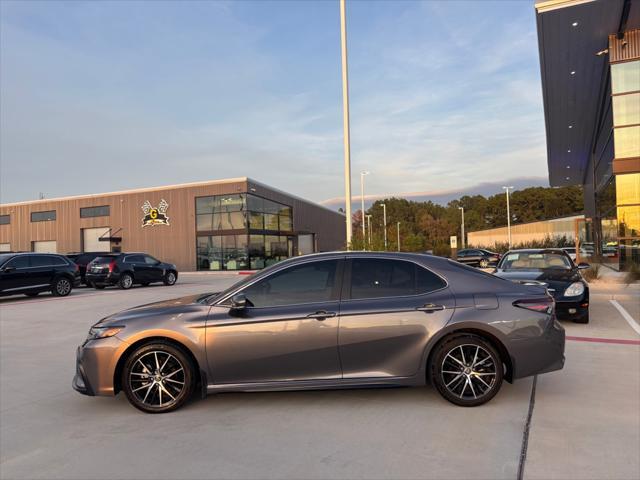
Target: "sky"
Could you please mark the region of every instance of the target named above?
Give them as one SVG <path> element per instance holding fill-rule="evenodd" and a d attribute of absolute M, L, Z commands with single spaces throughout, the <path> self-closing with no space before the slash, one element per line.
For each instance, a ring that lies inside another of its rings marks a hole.
<path fill-rule="evenodd" d="M 0 1 L 0 202 L 36 199 L 41 191 L 47 198 L 245 176 L 311 200 L 333 204 L 344 195 L 342 100 L 339 16 L 338 1 L 73 1 Z M 532 1 L 380 1 L 347 1 L 353 195 L 360 195 L 360 171 L 367 170 L 366 193 L 370 196 L 411 193 L 423 196 L 463 191 L 499 184 L 547 185 L 546 147 L 534 7 Z"/>

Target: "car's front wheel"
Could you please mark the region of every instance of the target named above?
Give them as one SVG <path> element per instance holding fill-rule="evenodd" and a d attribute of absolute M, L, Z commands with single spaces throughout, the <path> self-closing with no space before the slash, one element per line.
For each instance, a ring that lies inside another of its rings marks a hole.
<path fill-rule="evenodd" d="M 68 278 L 64 277 L 60 277 L 55 279 L 52 285 L 51 289 L 53 296 L 61 296 L 61 297 L 69 295 L 73 287 L 72 283 Z"/>
<path fill-rule="evenodd" d="M 498 392 L 503 380 L 503 365 L 499 355 L 495 348 L 483 338 L 472 334 L 454 335 L 437 346 L 432 358 L 430 371 L 431 381 L 445 399 L 457 405 L 468 407 L 477 406 L 485 403 L 492 399 Z"/>
<path fill-rule="evenodd" d="M 165 413 L 179 408 L 191 397 L 194 386 L 194 369 L 190 360 L 182 350 L 169 343 L 159 341 L 144 345 L 134 351 L 127 359 L 122 374 L 121 385 L 130 403 L 135 407 L 147 413 Z"/>
<path fill-rule="evenodd" d="M 163 283 L 168 286 L 174 285 L 176 283 L 177 279 L 176 273 L 172 271 L 168 271 L 165 275 L 163 279 Z"/>

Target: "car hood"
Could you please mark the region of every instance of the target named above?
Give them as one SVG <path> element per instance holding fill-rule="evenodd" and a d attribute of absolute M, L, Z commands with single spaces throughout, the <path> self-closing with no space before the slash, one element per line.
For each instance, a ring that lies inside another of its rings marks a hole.
<path fill-rule="evenodd" d="M 552 269 L 546 269 L 544 270 L 497 270 L 495 273 L 496 276 L 518 283 L 537 282 L 553 289 L 557 290 L 562 287 L 566 288 L 571 283 L 581 280 L 581 276 L 576 270 Z"/>
<path fill-rule="evenodd" d="M 203 304 L 202 299 L 215 294 L 214 292 L 202 294 L 192 295 L 151 303 L 131 308 L 106 317 L 99 321 L 98 324 L 103 325 L 114 324 L 120 322 L 135 320 L 137 318 L 145 318 L 150 316 L 167 315 L 178 313 L 184 313 L 201 308 Z"/>

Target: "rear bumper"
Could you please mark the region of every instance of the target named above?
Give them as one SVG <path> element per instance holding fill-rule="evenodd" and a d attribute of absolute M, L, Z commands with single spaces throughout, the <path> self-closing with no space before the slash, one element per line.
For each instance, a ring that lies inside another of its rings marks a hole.
<path fill-rule="evenodd" d="M 85 280 L 88 285 L 94 284 L 97 285 L 115 285 L 119 280 L 119 274 L 113 273 L 103 274 L 99 274 L 85 273 Z"/>
<path fill-rule="evenodd" d="M 510 344 L 514 366 L 514 373 L 513 378 L 521 378 L 533 375 L 545 373 L 562 369 L 565 362 L 565 331 L 558 321 L 554 318 L 549 325 L 541 335 L 535 338 L 530 338 L 518 340 L 513 340 Z"/>

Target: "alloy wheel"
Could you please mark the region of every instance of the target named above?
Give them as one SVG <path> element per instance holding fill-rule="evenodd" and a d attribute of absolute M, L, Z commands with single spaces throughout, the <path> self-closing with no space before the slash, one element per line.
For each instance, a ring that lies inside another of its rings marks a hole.
<path fill-rule="evenodd" d="M 55 289 L 57 295 L 61 296 L 65 296 L 69 294 L 71 290 L 71 283 L 65 278 L 61 278 L 56 282 Z"/>
<path fill-rule="evenodd" d="M 492 355 L 481 346 L 472 344 L 464 344 L 453 347 L 444 357 L 441 367 L 441 375 L 444 386 L 451 394 L 463 400 L 477 400 L 490 393 L 495 385 L 497 377 L 496 373 L 497 367 Z"/>
<path fill-rule="evenodd" d="M 131 287 L 133 283 L 133 280 L 131 276 L 127 274 L 123 276 L 122 280 L 121 278 L 122 286 L 125 289 L 127 289 Z"/>
<path fill-rule="evenodd" d="M 129 385 L 131 394 L 144 406 L 148 408 L 166 408 L 177 402 L 186 387 L 185 367 L 177 357 L 163 350 L 154 350 L 146 353 L 136 360 L 129 371 Z"/>

